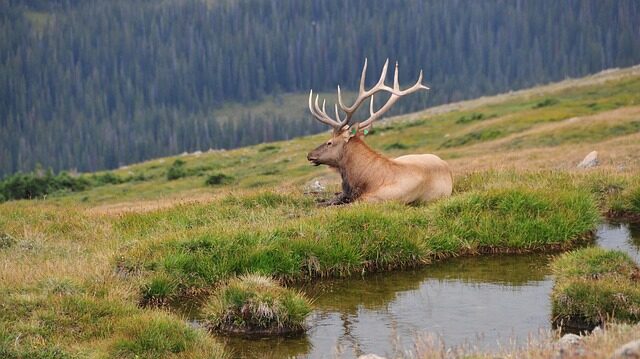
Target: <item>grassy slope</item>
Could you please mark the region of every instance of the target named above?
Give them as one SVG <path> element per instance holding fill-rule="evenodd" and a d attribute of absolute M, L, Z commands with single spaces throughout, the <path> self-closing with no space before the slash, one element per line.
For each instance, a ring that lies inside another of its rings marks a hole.
<path fill-rule="evenodd" d="M 407 153 L 436 153 L 451 164 L 456 177 L 476 170 L 515 167 L 522 169 L 571 169 L 591 150 L 600 149 L 601 160 L 606 167 L 618 170 L 620 166 L 625 167 L 623 173 L 631 172 L 640 167 L 640 159 L 635 154 L 640 137 L 638 126 L 640 119 L 640 67 L 607 73 L 579 81 L 572 81 L 495 97 L 439 107 L 423 112 L 389 120 L 376 126 L 377 132 L 366 139 L 372 146 L 391 156 L 397 156 Z M 292 140 L 242 148 L 236 150 L 157 159 L 114 171 L 118 175 L 141 174 L 150 180 L 105 187 L 56 199 L 57 202 L 74 203 L 82 200 L 96 210 L 128 209 L 131 201 L 136 210 L 169 206 L 182 199 L 195 200 L 208 200 L 228 193 L 278 187 L 300 192 L 300 186 L 317 177 L 325 177 L 337 183 L 337 178 L 330 170 L 308 166 L 305 154 L 326 138 L 326 133 Z M 175 181 L 166 181 L 166 172 L 176 158 L 187 161 L 187 168 L 202 173 L 202 177 L 194 176 Z M 213 189 L 204 186 L 205 174 L 223 173 L 236 179 L 235 183 Z M 460 119 L 472 118 L 474 114 L 483 114 L 482 119 L 466 121 Z M 537 107 L 549 99 L 556 100 L 555 104 Z M 95 209 L 96 203 L 104 206 Z"/>
<path fill-rule="evenodd" d="M 303 194 L 305 185 L 316 178 L 328 184 L 330 190 L 338 188 L 338 178 L 330 170 L 309 166 L 303 157 L 327 135 L 319 135 L 222 152 L 181 156 L 192 176 L 168 182 L 166 172 L 177 157 L 153 160 L 116 171 L 118 175 L 141 174 L 148 180 L 100 187 L 84 192 L 51 196 L 47 200 L 8 202 L 0 205 L 0 347 L 4 356 L 29 356 L 31 352 L 55 350 L 83 356 L 143 356 L 219 354 L 221 348 L 212 337 L 188 327 L 173 313 L 135 306 L 146 294 L 172 296 L 199 292 L 228 275 L 249 270 L 291 278 L 326 275 L 415 264 L 438 257 L 491 250 L 529 250 L 548 247 L 566 247 L 597 222 L 596 205 L 604 213 L 640 214 L 640 135 L 636 124 L 640 121 L 640 69 L 633 68 L 496 97 L 443 106 L 380 124 L 367 142 L 391 156 L 414 152 L 436 152 L 453 166 L 456 181 L 454 198 L 426 206 L 408 207 L 391 204 L 319 209 Z M 586 153 L 599 149 L 602 166 L 597 170 L 577 171 L 574 166 Z M 221 173 L 235 178 L 232 183 L 206 187 L 206 176 Z"/>

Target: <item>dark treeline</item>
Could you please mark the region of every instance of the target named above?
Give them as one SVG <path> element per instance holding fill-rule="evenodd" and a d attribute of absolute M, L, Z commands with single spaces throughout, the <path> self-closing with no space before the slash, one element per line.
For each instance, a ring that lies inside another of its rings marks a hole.
<path fill-rule="evenodd" d="M 75 0 L 10 0 L 0 2 L 0 174 L 33 169 L 37 163 L 56 169 L 76 168 L 82 171 L 113 167 L 157 156 L 209 148 L 230 147 L 310 133 L 322 129 L 301 113 L 307 104 L 300 103 L 296 120 L 288 121 L 266 117 L 242 116 L 236 121 L 218 121 L 213 112 L 227 101 L 242 102 L 257 101 L 267 94 L 318 90 L 333 90 L 338 83 L 355 90 L 364 56 L 369 58 L 371 80 L 386 57 L 401 62 L 401 82 L 409 84 L 421 67 L 433 91 L 401 101 L 401 111 L 415 110 L 430 105 L 496 93 L 640 62 L 640 1 L 567 0 L 491 1 L 433 0 L 332 0 L 310 1 L 288 0 Z"/>

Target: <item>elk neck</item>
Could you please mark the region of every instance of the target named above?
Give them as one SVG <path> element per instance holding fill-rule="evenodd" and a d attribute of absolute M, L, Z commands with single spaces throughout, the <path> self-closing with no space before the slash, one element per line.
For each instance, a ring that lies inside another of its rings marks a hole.
<path fill-rule="evenodd" d="M 388 176 L 393 175 L 392 167 L 396 165 L 387 158 L 373 150 L 359 137 L 353 137 L 347 144 L 339 165 L 338 169 L 342 177 L 343 183 L 343 189 L 348 191 L 351 196 L 356 197 L 364 192 L 369 191 L 380 186 L 386 181 Z"/>

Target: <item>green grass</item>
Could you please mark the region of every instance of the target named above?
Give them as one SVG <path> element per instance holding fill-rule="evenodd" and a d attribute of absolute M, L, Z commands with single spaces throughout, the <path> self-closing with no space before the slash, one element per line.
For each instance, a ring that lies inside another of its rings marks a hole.
<path fill-rule="evenodd" d="M 142 301 L 149 297 L 174 298 L 209 290 L 218 282 L 237 275 L 256 273 L 277 277 L 286 280 L 302 280 L 319 277 L 336 276 L 424 264 L 438 258 L 487 252 L 523 252 L 570 247 L 594 229 L 599 217 L 596 201 L 585 191 L 566 189 L 545 190 L 525 188 L 512 184 L 505 188 L 482 191 L 469 191 L 429 206 L 409 207 L 397 204 L 372 205 L 360 204 L 342 208 L 316 209 L 307 197 L 266 192 L 246 197 L 229 196 L 208 205 L 183 206 L 150 214 L 131 214 L 123 216 L 117 224 L 121 236 L 137 243 L 123 251 L 116 266 L 149 278 L 141 293 Z"/>
<path fill-rule="evenodd" d="M 579 323 L 588 327 L 593 327 L 613 320 L 622 322 L 635 323 L 640 321 L 640 270 L 630 257 L 623 252 L 607 250 L 599 248 L 585 248 L 565 254 L 557 258 L 552 264 L 553 271 L 556 276 L 556 281 L 552 294 L 552 313 L 554 322 Z"/>
<path fill-rule="evenodd" d="M 0 355 L 4 358 L 70 358 L 96 356 L 103 357 L 107 356 L 123 358 L 191 357 L 216 353 L 217 357 L 225 356 L 218 345 L 203 332 L 191 328 L 178 318 L 172 315 L 157 311 L 142 310 L 132 305 L 84 294 L 66 294 L 62 293 L 50 294 L 4 294 L 0 297 L 0 315 L 2 319 L 0 327 Z M 78 343 L 92 343 L 79 350 Z M 17 341 L 12 333 L 21 333 Z"/>
<path fill-rule="evenodd" d="M 458 147 L 479 142 L 487 141 L 501 137 L 504 134 L 502 130 L 489 129 L 491 130 L 483 130 L 473 131 L 459 137 L 453 138 L 446 141 L 440 146 L 443 148 Z"/>
<path fill-rule="evenodd" d="M 247 334 L 276 334 L 300 332 L 306 330 L 304 322 L 306 317 L 311 311 L 311 302 L 300 292 L 280 286 L 277 282 L 267 277 L 256 275 L 245 275 L 230 280 L 215 292 L 207 301 L 203 310 L 203 314 L 208 327 L 217 331 Z"/>

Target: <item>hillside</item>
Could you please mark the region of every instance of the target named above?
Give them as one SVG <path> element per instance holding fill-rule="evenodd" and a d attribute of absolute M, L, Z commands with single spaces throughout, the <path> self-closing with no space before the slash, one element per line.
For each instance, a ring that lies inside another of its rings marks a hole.
<path fill-rule="evenodd" d="M 327 133 L 230 150 L 188 154 L 156 159 L 107 172 L 82 174 L 89 188 L 75 192 L 58 192 L 30 200 L 9 201 L 0 204 L 0 357 L 231 357 L 231 350 L 222 338 L 185 324 L 180 303 L 214 294 L 220 283 L 240 273 L 258 273 L 271 276 L 285 283 L 351 275 L 423 265 L 455 256 L 564 250 L 585 242 L 603 216 L 638 218 L 640 211 L 640 67 L 635 66 L 521 91 L 442 106 L 380 122 L 366 140 L 374 148 L 390 156 L 419 152 L 434 152 L 449 162 L 454 172 L 454 193 L 451 198 L 425 205 L 405 206 L 392 203 L 324 208 L 315 207 L 315 195 L 304 194 L 307 186 L 317 180 L 328 187 L 324 197 L 339 187 L 338 177 L 329 169 L 311 166 L 305 159 L 306 153 L 327 137 Z M 576 164 L 592 149 L 600 152 L 600 166 L 589 170 L 576 170 Z"/>
<path fill-rule="evenodd" d="M 436 153 L 451 164 L 456 178 L 477 170 L 516 168 L 530 170 L 572 169 L 589 151 L 599 150 L 602 167 L 625 173 L 637 168 L 640 160 L 636 154 L 640 131 L 640 66 L 621 70 L 611 70 L 592 76 L 506 94 L 431 108 L 425 111 L 388 119 L 374 126 L 375 132 L 366 138 L 372 147 L 390 156 L 397 156 L 407 153 Z M 131 201 L 135 207 L 199 199 L 204 201 L 233 192 L 249 192 L 264 188 L 291 188 L 298 192 L 311 180 L 319 178 L 337 185 L 339 178 L 330 169 L 313 167 L 306 160 L 306 153 L 323 141 L 327 135 L 321 134 L 276 142 L 227 151 L 216 151 L 163 158 L 121 168 L 110 172 L 120 177 L 140 177 L 146 180 L 98 188 L 50 199 L 64 203 L 78 202 L 99 208 L 127 207 L 127 203 L 112 205 L 117 202 Z M 167 171 L 177 159 L 185 162 L 184 168 L 192 175 L 173 181 L 167 181 Z M 222 174 L 234 178 L 229 183 L 212 187 L 205 184 L 207 175 Z M 314 122 L 309 115 L 307 122 Z"/>
<path fill-rule="evenodd" d="M 0 3 L 0 176 L 34 169 L 37 164 L 56 170 L 95 171 L 188 151 L 229 148 L 315 133 L 319 128 L 304 122 L 301 105 L 283 116 L 271 111 L 249 113 L 241 109 L 248 104 L 307 93 L 309 89 L 332 92 L 340 82 L 344 89 L 354 89 L 364 57 L 368 57 L 371 68 L 379 69 L 386 58 L 401 62 L 401 81 L 422 69 L 433 91 L 408 98 L 395 106 L 396 115 L 435 105 L 592 74 L 606 68 L 629 66 L 640 62 L 640 5 L 634 0 L 561 2 L 552 0 L 504 3 L 500 1 L 479 2 L 428 0 L 326 0 L 316 3 L 287 0 L 189 0 L 185 1 L 125 0 L 76 1 L 11 0 Z M 224 106 L 239 107 L 232 121 L 225 121 Z"/>

